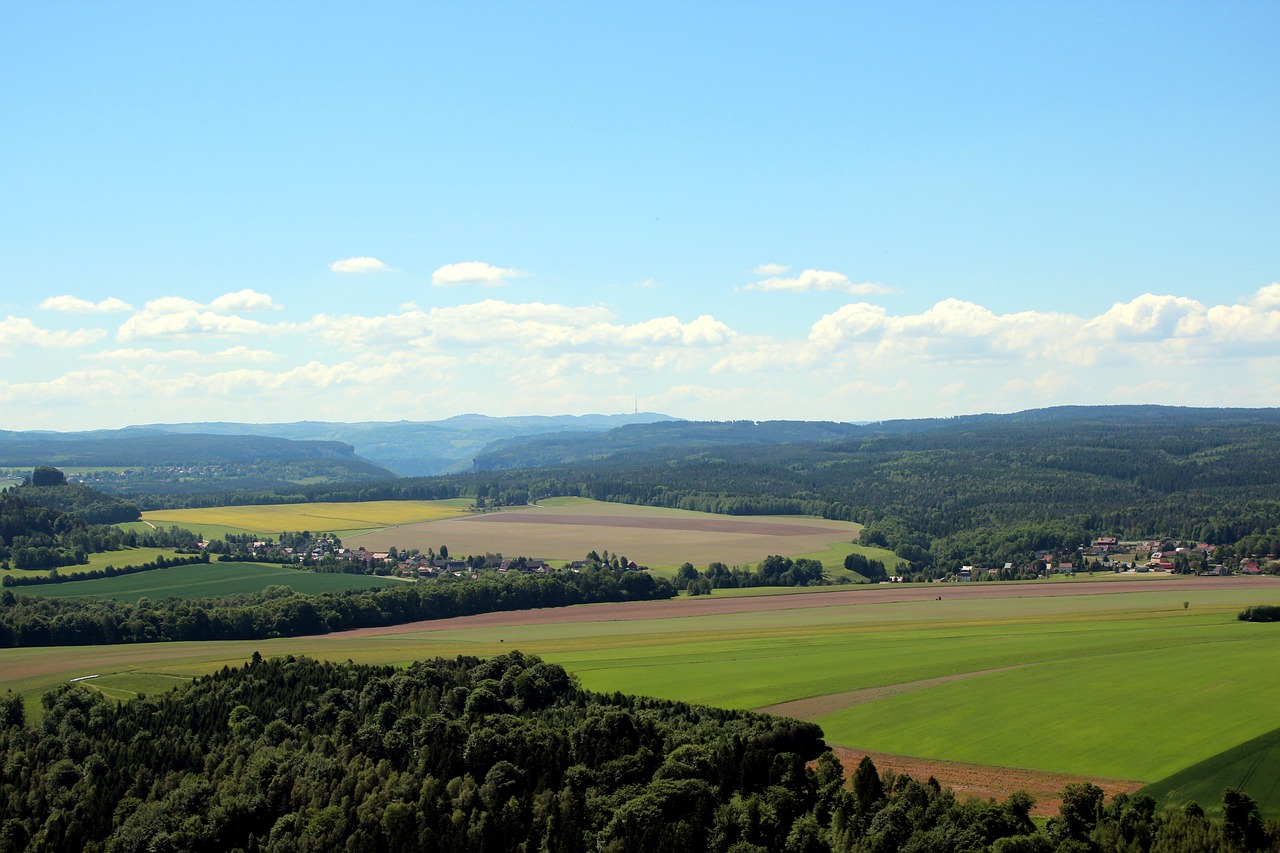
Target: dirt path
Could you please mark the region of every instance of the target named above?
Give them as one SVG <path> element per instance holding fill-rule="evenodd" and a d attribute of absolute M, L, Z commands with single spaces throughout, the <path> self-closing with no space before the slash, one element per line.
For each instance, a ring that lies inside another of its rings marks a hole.
<path fill-rule="evenodd" d="M 1018 668 L 1022 665 L 1016 665 L 950 675 L 823 695 L 757 708 L 757 711 L 809 721 L 852 706 L 995 672 Z"/>

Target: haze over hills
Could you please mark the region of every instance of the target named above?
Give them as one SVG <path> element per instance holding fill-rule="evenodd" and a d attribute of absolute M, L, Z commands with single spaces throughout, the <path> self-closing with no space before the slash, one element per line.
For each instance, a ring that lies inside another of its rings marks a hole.
<path fill-rule="evenodd" d="M 264 424 L 222 422 L 148 425 L 140 428 L 171 433 L 195 433 L 270 436 L 298 441 L 338 441 L 351 445 L 355 453 L 401 476 L 420 476 L 471 471 L 473 457 L 494 442 L 544 434 L 604 432 L 625 425 L 675 420 L 666 415 L 646 412 L 633 414 L 494 417 L 477 414 L 464 414 L 437 421 L 321 422 L 316 421 Z"/>
<path fill-rule="evenodd" d="M 308 421 L 281 423 L 207 422 L 139 425 L 122 429 L 64 433 L 45 431 L 14 432 L 0 431 L 0 464 L 16 467 L 48 463 L 67 466 L 170 465 L 197 461 L 216 463 L 293 459 L 348 458 L 365 466 L 353 480 L 376 476 L 421 476 L 470 471 L 476 455 L 495 442 L 542 435 L 601 433 L 621 426 L 676 420 L 654 412 L 612 415 L 491 417 L 469 413 L 437 421 L 356 422 L 352 423 Z"/>

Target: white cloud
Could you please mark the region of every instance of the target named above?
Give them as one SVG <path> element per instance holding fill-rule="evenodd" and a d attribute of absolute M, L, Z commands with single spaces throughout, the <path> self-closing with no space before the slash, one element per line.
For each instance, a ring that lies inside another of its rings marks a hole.
<path fill-rule="evenodd" d="M 1166 338 L 1193 335 L 1204 330 L 1206 309 L 1200 302 L 1186 297 L 1162 296 L 1146 293 L 1128 302 L 1116 302 L 1108 311 L 1086 324 L 1085 332 L 1114 340 L 1138 338 Z"/>
<path fill-rule="evenodd" d="M 1280 283 L 1273 283 L 1259 289 L 1249 302 L 1255 307 L 1264 310 L 1269 310 L 1280 309 Z"/>
<path fill-rule="evenodd" d="M 224 294 L 213 301 L 210 306 L 215 311 L 230 313 L 240 311 L 262 311 L 279 310 L 280 306 L 274 303 L 270 296 L 250 289 L 244 289 L 236 292 Z"/>
<path fill-rule="evenodd" d="M 129 317 L 117 330 L 116 338 L 122 342 L 144 339 L 207 337 L 224 337 L 265 334 L 274 331 L 272 327 L 255 320 L 246 319 L 233 314 L 219 313 L 218 309 L 210 310 L 201 304 L 182 297 L 165 297 L 147 303 L 142 310 Z M 221 297 L 222 304 L 242 304 L 247 300 L 255 303 L 261 295 L 248 290 Z M 247 292 L 253 297 L 244 297 Z M 216 299 L 214 305 L 221 304 Z"/>
<path fill-rule="evenodd" d="M 856 283 L 840 272 L 806 269 L 797 276 L 789 278 L 778 276 L 770 277 L 746 286 L 745 290 L 802 292 L 819 291 L 839 291 L 859 295 L 883 294 L 891 292 L 890 288 L 878 283 Z M 756 269 L 762 274 L 768 274 L 761 270 L 772 269 L 776 265 L 767 265 Z"/>
<path fill-rule="evenodd" d="M 69 295 L 46 298 L 39 307 L 43 309 L 71 313 L 116 313 L 134 310 L 131 305 L 113 296 L 96 303 L 80 298 Z"/>
<path fill-rule="evenodd" d="M 390 267 L 382 261 L 373 257 L 362 256 L 342 259 L 333 262 L 328 266 L 332 271 L 342 273 L 362 273 L 391 271 Z"/>
<path fill-rule="evenodd" d="M 790 270 L 790 266 L 773 263 L 767 263 L 757 266 L 753 271 L 755 274 L 763 276 L 781 276 Z"/>
<path fill-rule="evenodd" d="M 506 284 L 507 279 L 525 276 L 527 272 L 516 269 L 498 267 L 478 261 L 469 261 L 445 265 L 435 270 L 432 276 L 433 285 L 442 286 L 477 284 L 492 286 L 500 286 Z"/>
<path fill-rule="evenodd" d="M 85 360 L 103 362 L 152 362 L 175 363 L 215 363 L 232 361 L 249 362 L 267 362 L 279 360 L 280 356 L 273 352 L 240 346 L 236 346 L 212 353 L 203 353 L 193 350 L 158 350 L 151 348 L 117 348 L 83 356 Z"/>
<path fill-rule="evenodd" d="M 15 349 L 26 347 L 43 349 L 77 347 L 94 343 L 102 339 L 106 333 L 98 329 L 83 329 L 67 331 L 42 329 L 29 319 L 9 316 L 0 323 L 0 354 L 9 355 Z"/>
<path fill-rule="evenodd" d="M 1070 375 L 1056 370 L 1049 370 L 1038 375 L 1029 380 L 1020 378 L 1010 379 L 999 389 L 1006 394 L 1013 394 L 1035 399 L 1039 401 L 1057 399 L 1068 389 L 1078 384 Z"/>

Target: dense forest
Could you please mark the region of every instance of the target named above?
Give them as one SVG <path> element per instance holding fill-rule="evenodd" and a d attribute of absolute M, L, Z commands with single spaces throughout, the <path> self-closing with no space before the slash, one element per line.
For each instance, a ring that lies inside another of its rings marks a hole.
<path fill-rule="evenodd" d="M 115 523 L 138 520 L 140 513 L 135 503 L 101 493 L 79 484 L 67 483 L 59 469 L 41 466 L 23 485 L 0 492 L 0 566 L 27 569 L 48 569 L 85 563 L 89 554 L 140 546 L 190 548 L 195 546 L 197 538 L 193 533 L 175 528 L 138 532 L 119 529 Z"/>
<path fill-rule="evenodd" d="M 1209 818 L 1196 806 L 1160 814 L 1149 797 L 1120 795 L 1107 804 L 1100 789 L 1086 783 L 1067 786 L 1059 814 L 1040 830 L 1030 819 L 1031 798 L 1016 793 L 1003 802 L 960 801 L 935 781 L 880 773 L 868 758 L 853 771 L 850 785 L 816 725 L 766 715 L 580 690 L 562 668 L 516 652 L 495 659 L 421 662 L 399 669 L 286 658 L 253 661 L 158 696 L 116 704 L 80 685 L 65 685 L 43 696 L 41 720 L 27 724 L 21 699 L 12 694 L 0 700 L 0 851 L 359 851 L 438 850 L 471 851 L 672 851 L 920 853 L 1083 853 L 1276 850 L 1277 829 L 1263 824 L 1247 795 L 1227 792 L 1222 818 Z"/>
<path fill-rule="evenodd" d="M 674 597 L 678 591 L 672 582 L 643 572 L 604 568 L 544 575 L 481 573 L 475 579 L 446 577 L 418 583 L 313 595 L 300 594 L 284 586 L 267 587 L 262 593 L 202 599 L 168 599 L 131 604 L 110 599 L 51 598 L 15 594 L 8 586 L 0 594 L 0 647 L 103 644 L 198 640 L 243 640 L 323 634 L 338 631 L 485 613 L 603 602 L 662 600 Z"/>

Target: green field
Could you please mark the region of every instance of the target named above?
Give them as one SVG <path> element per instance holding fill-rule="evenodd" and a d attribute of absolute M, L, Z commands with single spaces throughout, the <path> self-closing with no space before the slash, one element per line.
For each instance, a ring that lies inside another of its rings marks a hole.
<path fill-rule="evenodd" d="M 749 709 L 819 696 L 829 705 L 814 715 L 832 743 L 890 753 L 1157 783 L 1203 761 L 1239 766 L 1254 753 L 1240 746 L 1259 737 L 1264 756 L 1274 754 L 1274 720 L 1264 711 L 1280 701 L 1280 682 L 1274 677 L 1280 625 L 1241 623 L 1235 614 L 1247 604 L 1280 603 L 1280 584 L 1252 590 L 1227 578 L 1209 589 L 1179 590 L 1146 579 L 1130 583 L 988 584 L 965 600 L 953 586 L 939 587 L 947 600 L 894 601 L 902 592 L 885 586 L 813 597 L 810 607 L 712 615 L 701 606 L 717 600 L 682 599 L 662 605 L 663 618 L 625 620 L 598 606 L 558 610 L 559 622 L 353 637 L 348 635 L 247 642 L 0 651 L 0 682 L 30 697 L 70 677 L 93 674 L 126 693 L 132 677 L 192 676 L 245 660 L 256 649 L 265 655 L 298 654 L 361 662 L 404 663 L 421 658 L 524 650 L 568 667 L 588 689 L 642 694 Z M 1246 788 L 1270 815 L 1280 815 L 1274 762 L 1251 774 Z M 1217 803 L 1222 787 L 1212 780 L 1199 795 L 1207 808 Z M 1064 593 L 1053 597 L 1013 597 L 1038 587 Z M 783 608 L 796 594 L 772 598 Z"/>
<path fill-rule="evenodd" d="M 58 572 L 63 575 L 73 575 L 93 570 L 101 570 L 109 566 L 120 568 L 143 565 L 154 561 L 159 557 L 171 558 L 176 556 L 172 548 L 140 547 L 90 554 L 85 564 L 58 567 Z M 18 577 L 31 576 L 48 576 L 51 572 L 46 569 L 33 570 L 17 569 L 0 569 L 0 578 L 9 573 Z"/>
<path fill-rule="evenodd" d="M 214 597 L 259 592 L 268 586 L 281 585 L 309 594 L 366 588 L 401 582 L 377 576 L 311 572 L 270 563 L 213 562 L 205 564 L 172 567 L 128 575 L 13 589 L 17 593 L 56 598 L 109 598 L 136 603 L 140 598 L 161 599 L 170 597 L 189 598 Z"/>

